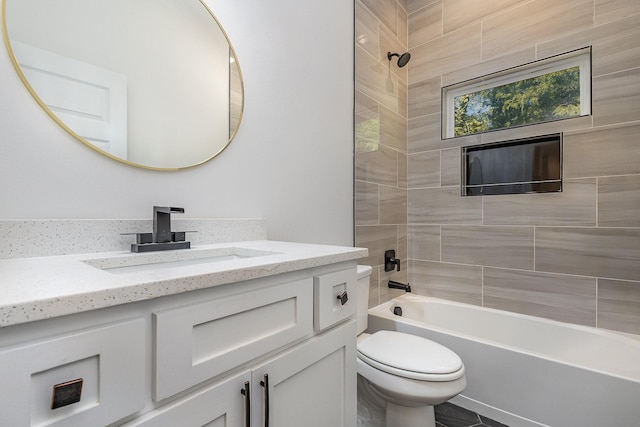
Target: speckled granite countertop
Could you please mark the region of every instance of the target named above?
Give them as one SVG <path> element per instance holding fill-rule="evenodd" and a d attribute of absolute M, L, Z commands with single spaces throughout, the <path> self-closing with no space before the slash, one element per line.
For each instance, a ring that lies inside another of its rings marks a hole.
<path fill-rule="evenodd" d="M 234 243 L 225 243 L 195 246 L 186 250 L 134 254 L 129 252 L 93 253 L 87 254 L 38 257 L 0 260 L 0 327 L 4 327 L 44 319 L 207 288 L 223 284 L 253 279 L 346 261 L 356 260 L 367 256 L 368 249 L 259 240 Z M 139 268 L 131 266 L 140 264 L 145 265 Z"/>

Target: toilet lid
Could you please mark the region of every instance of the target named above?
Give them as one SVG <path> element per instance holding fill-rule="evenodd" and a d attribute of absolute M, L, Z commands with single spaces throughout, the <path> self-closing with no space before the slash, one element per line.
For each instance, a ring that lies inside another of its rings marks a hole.
<path fill-rule="evenodd" d="M 394 331 L 379 331 L 358 343 L 357 350 L 364 358 L 374 362 L 377 367 L 390 373 L 398 374 L 398 370 L 420 374 L 437 375 L 444 375 L 460 371 L 463 367 L 462 361 L 458 355 L 446 347 L 422 337 Z"/>

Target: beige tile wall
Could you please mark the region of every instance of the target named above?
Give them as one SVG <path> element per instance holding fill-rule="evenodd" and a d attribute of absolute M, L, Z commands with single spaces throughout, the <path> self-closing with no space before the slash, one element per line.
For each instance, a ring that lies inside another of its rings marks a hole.
<path fill-rule="evenodd" d="M 408 170 L 416 166 L 415 161 L 408 165 L 407 152 L 407 124 L 408 104 L 407 67 L 398 68 L 395 61 L 387 61 L 387 51 L 402 53 L 407 51 L 408 33 L 407 0 L 356 0 L 356 84 L 356 173 L 356 245 L 369 248 L 369 257 L 361 262 L 373 266 L 374 272 L 371 283 L 370 306 L 374 306 L 398 293 L 387 288 L 386 283 L 391 278 L 405 283 L 407 279 L 407 197 Z M 395 249 L 401 261 L 401 272 L 384 273 L 384 253 L 385 249 Z M 439 172 L 430 172 L 422 179 L 440 179 Z M 435 110 L 440 106 L 424 104 L 415 108 Z M 421 160 L 434 165 L 440 162 L 438 154 L 437 158 Z M 440 90 L 440 80 L 431 84 L 435 92 Z"/>
<path fill-rule="evenodd" d="M 394 296 L 385 289 L 387 276 L 379 270 L 385 246 L 396 243 L 408 272 L 396 273 L 395 280 L 408 280 L 417 293 L 575 323 L 640 334 L 640 2 L 623 0 L 500 0 L 485 2 L 462 0 L 409 0 L 404 4 L 389 0 L 356 0 L 356 38 L 371 38 L 373 45 L 356 44 L 357 121 L 370 120 L 371 133 L 357 136 L 356 205 L 357 243 L 372 248 L 371 263 L 376 266 L 372 305 Z M 593 46 L 593 116 L 446 140 L 440 138 L 440 87 L 582 47 Z M 460 197 L 460 146 L 545 134 L 564 131 L 564 189 L 563 193 L 475 197 Z M 390 69 L 383 55 L 389 47 L 404 50 L 403 39 L 413 55 L 406 74 L 395 66 Z M 396 34 L 407 12 L 408 36 Z"/>

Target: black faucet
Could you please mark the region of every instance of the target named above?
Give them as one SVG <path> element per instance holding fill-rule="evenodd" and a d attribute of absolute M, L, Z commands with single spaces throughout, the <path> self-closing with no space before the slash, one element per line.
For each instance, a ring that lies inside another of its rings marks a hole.
<path fill-rule="evenodd" d="M 184 213 L 184 209 L 177 207 L 165 207 L 153 206 L 153 243 L 165 243 L 174 241 L 174 237 L 171 230 L 171 213 Z"/>
<path fill-rule="evenodd" d="M 131 245 L 131 252 L 147 252 L 178 249 L 186 249 L 190 248 L 190 242 L 186 241 L 186 231 L 178 232 L 171 231 L 171 213 L 184 213 L 184 209 L 177 207 L 167 207 L 153 206 L 153 233 L 135 233 L 137 242 Z"/>
<path fill-rule="evenodd" d="M 405 284 L 391 280 L 389 280 L 388 285 L 389 288 L 396 289 L 400 289 L 405 291 L 406 292 L 411 292 L 411 288 L 409 284 Z"/>

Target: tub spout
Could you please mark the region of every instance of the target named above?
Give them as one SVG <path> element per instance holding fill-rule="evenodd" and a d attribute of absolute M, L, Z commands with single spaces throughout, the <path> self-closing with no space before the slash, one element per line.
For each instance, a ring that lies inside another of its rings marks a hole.
<path fill-rule="evenodd" d="M 405 292 L 411 292 L 411 288 L 409 284 L 405 284 L 391 280 L 389 280 L 388 284 L 388 288 L 405 290 Z"/>

